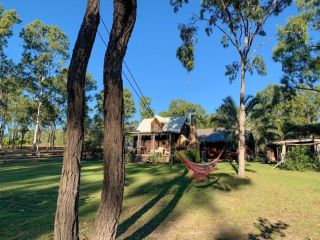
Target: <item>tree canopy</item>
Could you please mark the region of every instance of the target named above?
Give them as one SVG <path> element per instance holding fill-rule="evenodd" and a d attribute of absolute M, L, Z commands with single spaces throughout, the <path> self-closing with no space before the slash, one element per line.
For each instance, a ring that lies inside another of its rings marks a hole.
<path fill-rule="evenodd" d="M 282 65 L 282 69 L 284 74 L 281 81 L 288 88 L 292 90 L 297 89 L 307 89 L 317 91 L 319 91 L 313 87 L 319 82 L 320 76 L 320 44 L 319 39 L 313 37 L 313 35 L 319 34 L 320 26 L 320 8 L 319 1 L 315 0 L 297 0 L 296 2 L 299 11 L 298 15 L 289 18 L 285 26 L 279 27 L 278 32 L 278 42 L 274 50 L 273 57 L 276 62 L 280 62 Z"/>

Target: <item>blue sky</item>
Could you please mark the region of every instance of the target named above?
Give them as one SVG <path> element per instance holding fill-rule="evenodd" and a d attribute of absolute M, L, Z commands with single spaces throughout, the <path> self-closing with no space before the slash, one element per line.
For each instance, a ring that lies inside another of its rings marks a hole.
<path fill-rule="evenodd" d="M 209 39 L 203 31 L 199 31 L 198 40 L 196 47 L 196 65 L 194 71 L 188 74 L 176 57 L 176 50 L 180 43 L 178 27 L 179 23 L 187 22 L 191 15 L 198 12 L 199 1 L 193 1 L 175 15 L 168 1 L 161 1 L 139 0 L 136 24 L 129 45 L 126 57 L 126 61 L 145 95 L 152 98 L 152 108 L 159 112 L 165 110 L 172 99 L 180 98 L 200 104 L 211 114 L 220 105 L 222 98 L 230 95 L 238 101 L 240 84 L 238 79 L 230 85 L 224 74 L 226 65 L 238 59 L 238 55 L 233 48 L 223 49 L 220 43 L 221 34 L 216 31 Z M 7 54 L 16 61 L 20 59 L 22 48 L 22 42 L 19 38 L 19 33 L 24 26 L 35 19 L 41 19 L 45 24 L 58 26 L 70 37 L 70 52 L 71 52 L 81 23 L 86 4 L 86 0 L 56 0 L 52 1 L 46 0 L 3 0 L 2 4 L 5 9 L 15 8 L 23 22 L 14 28 L 14 35 L 9 42 Z M 274 39 L 259 49 L 259 53 L 263 56 L 266 64 L 268 75 L 263 78 L 255 75 L 247 77 L 246 88 L 246 94 L 254 94 L 271 83 L 279 83 L 281 75 L 281 65 L 272 61 L 272 49 L 276 43 Z M 97 36 L 89 64 L 88 71 L 92 73 L 98 84 L 98 89 L 101 90 L 103 85 L 102 79 L 103 63 L 105 48 L 100 38 Z M 296 9 L 292 6 L 284 11 L 280 16 L 269 20 L 266 26 L 268 36 L 276 35 L 276 25 L 283 25 L 288 17 L 296 13 Z M 110 29 L 112 18 L 112 0 L 106 1 L 101 0 L 101 15 Z M 99 29 L 105 40 L 109 38 L 101 23 Z M 124 85 L 130 89 L 129 84 L 124 80 Z M 136 103 L 138 103 L 137 97 L 135 97 Z"/>

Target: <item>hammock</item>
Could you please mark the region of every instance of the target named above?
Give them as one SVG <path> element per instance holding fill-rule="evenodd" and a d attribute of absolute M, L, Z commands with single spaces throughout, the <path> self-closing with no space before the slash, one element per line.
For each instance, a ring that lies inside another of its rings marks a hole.
<path fill-rule="evenodd" d="M 211 162 L 201 164 L 192 162 L 186 158 L 179 152 L 177 152 L 177 154 L 180 159 L 186 166 L 191 172 L 189 175 L 190 177 L 195 179 L 198 180 L 203 180 L 208 177 L 209 174 L 214 170 L 224 151 L 224 148 L 215 160 L 214 158 Z"/>

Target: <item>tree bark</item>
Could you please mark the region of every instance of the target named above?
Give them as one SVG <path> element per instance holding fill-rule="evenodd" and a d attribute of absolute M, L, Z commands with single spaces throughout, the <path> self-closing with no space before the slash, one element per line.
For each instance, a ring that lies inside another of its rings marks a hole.
<path fill-rule="evenodd" d="M 66 148 L 64 154 L 63 165 L 56 211 L 54 229 L 54 240 L 64 240 L 79 239 L 78 224 L 78 209 L 79 195 L 80 177 L 81 157 L 84 135 L 85 92 L 85 79 L 88 63 L 94 43 L 99 22 L 99 0 L 88 0 L 85 15 L 82 22 L 74 48 L 69 68 L 67 82 L 68 99 L 67 128 L 67 139 Z"/>
<path fill-rule="evenodd" d="M 124 180 L 124 156 L 123 147 L 124 143 L 123 126 L 123 95 L 122 64 L 126 51 L 128 42 L 134 26 L 136 17 L 136 0 L 113 0 L 114 6 L 113 23 L 107 50 L 105 55 L 104 70 L 104 162 L 104 175 L 100 205 L 97 214 L 95 224 L 95 230 L 94 239 L 98 240 L 115 239 L 117 231 L 121 207 L 123 198 Z"/>
<path fill-rule="evenodd" d="M 34 136 L 32 148 L 32 153 L 35 154 L 39 151 L 39 141 L 38 143 L 39 137 L 40 126 L 41 116 L 41 105 L 42 105 L 41 101 L 39 101 L 37 111 L 36 123 L 34 132 Z"/>
<path fill-rule="evenodd" d="M 241 62 L 241 79 L 240 96 L 240 100 L 239 121 L 239 133 L 238 154 L 238 164 L 239 162 L 238 175 L 239 177 L 244 178 L 245 176 L 245 118 L 246 120 L 245 106 L 245 64 L 243 60 Z"/>

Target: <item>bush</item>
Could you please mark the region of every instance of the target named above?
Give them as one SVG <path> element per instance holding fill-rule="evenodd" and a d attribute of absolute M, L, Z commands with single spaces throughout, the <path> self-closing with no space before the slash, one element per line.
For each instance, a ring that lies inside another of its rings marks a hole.
<path fill-rule="evenodd" d="M 290 149 L 287 154 L 286 159 L 282 167 L 288 170 L 299 170 L 297 171 L 313 170 L 320 171 L 320 162 L 318 158 L 312 154 L 309 148 L 304 146 L 295 146 Z"/>
<path fill-rule="evenodd" d="M 167 163 L 166 158 L 160 153 L 155 153 L 151 155 L 150 158 L 151 162 L 154 164 L 163 163 Z"/>
<path fill-rule="evenodd" d="M 125 156 L 125 161 L 130 162 L 128 163 L 133 163 L 135 160 L 136 156 L 134 152 L 132 151 L 128 151 Z"/>
<path fill-rule="evenodd" d="M 191 161 L 196 163 L 200 163 L 201 161 L 201 155 L 199 150 L 182 150 L 184 151 L 180 151 L 187 159 Z M 178 156 L 177 159 L 179 159 Z"/>
<path fill-rule="evenodd" d="M 84 155 L 85 155 L 83 160 L 102 160 L 103 158 L 103 150 L 101 144 L 94 141 L 88 140 L 87 139 L 84 143 L 84 150 L 83 148 Z"/>

